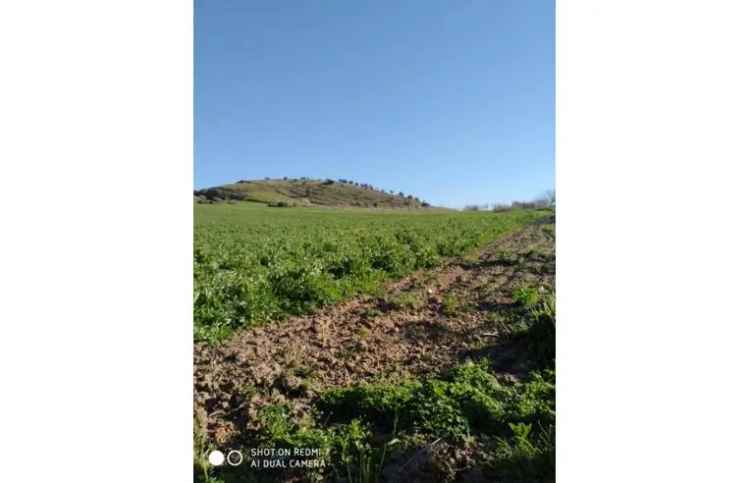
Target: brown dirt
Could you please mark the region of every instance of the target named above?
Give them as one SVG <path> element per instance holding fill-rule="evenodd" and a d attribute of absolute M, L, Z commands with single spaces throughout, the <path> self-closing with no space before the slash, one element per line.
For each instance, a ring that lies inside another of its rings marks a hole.
<path fill-rule="evenodd" d="M 521 284 L 554 286 L 555 265 L 553 223 L 529 225 L 468 256 L 448 261 L 436 269 L 417 273 L 389 286 L 382 297 L 362 297 L 324 309 L 312 315 L 292 318 L 280 323 L 241 331 L 221 346 L 196 344 L 194 356 L 194 389 L 197 421 L 210 438 L 219 445 L 242 439 L 242 434 L 256 427 L 258 410 L 266 404 L 287 402 L 294 408 L 296 416 L 302 416 L 321 390 L 369 381 L 436 374 L 461 361 L 489 356 L 497 373 L 513 378 L 525 372 L 523 360 L 516 355 L 520 352 L 511 342 L 503 342 L 503 312 L 512 305 L 511 292 Z"/>

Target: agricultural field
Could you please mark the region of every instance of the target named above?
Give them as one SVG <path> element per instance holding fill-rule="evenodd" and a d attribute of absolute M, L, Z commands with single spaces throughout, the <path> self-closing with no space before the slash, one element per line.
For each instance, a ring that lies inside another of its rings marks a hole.
<path fill-rule="evenodd" d="M 538 212 L 518 211 L 504 214 L 415 211 L 376 211 L 323 208 L 270 208 L 262 204 L 244 203 L 195 206 L 194 273 L 194 300 L 195 334 L 197 340 L 221 340 L 239 328 L 301 314 L 355 295 L 375 291 L 386 280 L 397 278 L 419 269 L 435 267 L 442 257 L 459 255 L 540 216 Z"/>
<path fill-rule="evenodd" d="M 310 207 L 280 208 L 245 201 L 236 203 L 196 204 L 194 249 L 195 401 L 195 479 L 203 482 L 302 481 L 395 482 L 430 481 L 554 481 L 555 402 L 554 381 L 555 288 L 554 213 L 550 210 L 511 210 L 503 213 Z M 241 465 L 212 467 L 206 456 L 211 449 L 240 451 L 245 457 Z M 313 449 L 313 455 L 295 457 L 293 449 Z"/>

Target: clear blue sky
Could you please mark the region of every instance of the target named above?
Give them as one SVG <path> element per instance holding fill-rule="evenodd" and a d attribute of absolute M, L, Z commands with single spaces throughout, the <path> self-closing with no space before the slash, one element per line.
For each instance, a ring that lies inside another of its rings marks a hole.
<path fill-rule="evenodd" d="M 467 204 L 528 199 L 554 187 L 554 0 L 295 1 L 225 0 L 195 0 L 195 186 L 201 188 L 246 179 L 281 177 L 345 178 L 412 194 L 438 205 L 457 207 Z"/>

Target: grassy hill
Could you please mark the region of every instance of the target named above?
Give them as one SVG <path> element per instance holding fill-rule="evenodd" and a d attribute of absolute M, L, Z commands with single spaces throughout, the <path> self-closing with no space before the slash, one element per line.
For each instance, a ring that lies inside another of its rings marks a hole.
<path fill-rule="evenodd" d="M 344 180 L 331 180 L 293 179 L 241 180 L 234 183 L 196 191 L 195 196 L 199 202 L 212 202 L 224 200 L 253 201 L 279 206 L 324 206 L 347 207 L 393 208 L 411 208 L 430 207 L 427 203 L 413 196 L 401 193 L 390 193 L 367 184 Z"/>

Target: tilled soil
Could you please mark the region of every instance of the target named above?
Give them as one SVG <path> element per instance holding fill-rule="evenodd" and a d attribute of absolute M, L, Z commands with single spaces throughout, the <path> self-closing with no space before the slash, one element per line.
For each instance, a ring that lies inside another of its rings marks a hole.
<path fill-rule="evenodd" d="M 525 373 L 522 349 L 503 341 L 503 313 L 512 307 L 512 290 L 521 285 L 554 287 L 555 266 L 553 220 L 531 225 L 496 241 L 470 256 L 450 260 L 434 270 L 420 272 L 390 285 L 381 297 L 363 297 L 323 309 L 317 313 L 239 332 L 233 338 L 221 345 L 196 344 L 194 355 L 194 387 L 196 419 L 209 438 L 220 446 L 240 440 L 243 434 L 256 428 L 258 410 L 268 404 L 285 402 L 293 406 L 296 417 L 305 414 L 315 398 L 322 390 L 370 381 L 404 377 L 433 375 L 464 360 L 489 357 L 496 372 L 511 378 Z"/>

